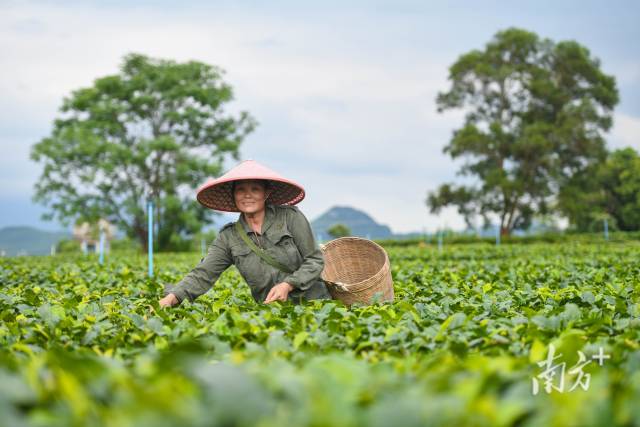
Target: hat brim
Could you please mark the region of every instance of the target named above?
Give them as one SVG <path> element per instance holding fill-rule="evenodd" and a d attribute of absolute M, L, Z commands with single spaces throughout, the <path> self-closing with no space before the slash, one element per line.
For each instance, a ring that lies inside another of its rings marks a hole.
<path fill-rule="evenodd" d="M 227 179 L 221 178 L 217 180 L 212 180 L 206 183 L 197 190 L 197 199 L 199 203 L 208 208 L 219 211 L 228 212 L 241 212 L 236 206 L 232 190 L 234 181 L 248 180 L 252 179 L 269 181 L 269 186 L 270 194 L 265 203 L 276 205 L 294 205 L 302 201 L 306 195 L 304 189 L 299 185 L 292 181 L 283 179 L 267 178 L 263 176 L 247 176 L 247 177 Z"/>

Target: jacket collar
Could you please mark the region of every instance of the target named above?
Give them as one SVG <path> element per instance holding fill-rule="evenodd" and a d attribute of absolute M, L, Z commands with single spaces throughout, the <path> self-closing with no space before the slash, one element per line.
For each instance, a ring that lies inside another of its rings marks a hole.
<path fill-rule="evenodd" d="M 265 209 L 265 215 L 262 226 L 262 235 L 272 226 L 275 221 L 276 214 L 274 206 L 270 204 L 266 204 Z M 248 233 L 252 233 L 253 231 L 247 223 L 244 218 L 242 213 L 241 213 L 238 220 L 239 220 L 244 229 Z"/>

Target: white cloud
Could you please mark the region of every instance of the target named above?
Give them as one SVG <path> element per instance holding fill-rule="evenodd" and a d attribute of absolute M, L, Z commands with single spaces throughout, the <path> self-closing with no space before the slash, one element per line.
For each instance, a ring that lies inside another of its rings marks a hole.
<path fill-rule="evenodd" d="M 389 64 L 381 53 L 359 52 L 359 42 L 344 39 L 345 31 L 332 32 L 320 26 L 286 23 L 272 17 L 267 21 L 251 15 L 238 16 L 225 12 L 200 16 L 194 13 L 175 16 L 134 9 L 123 13 L 86 7 L 54 8 L 38 4 L 12 8 L 0 21 L 0 49 L 3 53 L 0 89 L 5 96 L 0 106 L 13 121 L 27 117 L 38 133 L 20 126 L 16 131 L 23 139 L 22 148 L 15 151 L 11 163 L 16 165 L 28 163 L 28 146 L 44 135 L 63 97 L 78 87 L 89 85 L 96 77 L 115 72 L 124 54 L 135 51 L 178 60 L 195 59 L 219 65 L 227 70 L 226 79 L 234 86 L 237 101 L 234 108 L 250 110 L 262 124 L 248 139 L 243 149 L 244 157 L 254 157 L 268 164 L 279 164 L 283 173 L 297 174 L 320 198 L 308 197 L 313 216 L 336 204 L 349 204 L 365 210 L 397 231 L 413 230 L 424 225 L 425 209 L 423 201 L 429 183 L 424 176 L 433 178 L 446 160 L 440 150 L 449 135 L 448 120 L 436 121 L 433 103 L 436 91 L 445 83 L 446 65 L 416 58 Z M 32 164 L 11 174 L 3 173 L 0 190 L 4 195 L 31 187 L 37 176 L 37 167 Z M 15 140 L 3 139 L 1 143 L 4 149 L 15 144 Z M 13 126 L 5 121 L 3 127 L 7 133 Z M 287 159 L 300 161 L 293 166 Z"/>
<path fill-rule="evenodd" d="M 640 151 L 640 117 L 635 117 L 625 114 L 619 113 L 614 116 L 614 125 L 611 131 L 610 144 L 611 148 L 615 148 L 632 147 L 638 151 Z"/>
<path fill-rule="evenodd" d="M 616 78 L 617 84 L 621 86 L 628 85 L 637 85 L 640 81 L 640 63 L 636 57 L 631 58 L 627 58 L 617 61 L 611 65 L 611 69 Z"/>
<path fill-rule="evenodd" d="M 450 210 L 439 216 L 429 215 L 424 202 L 426 192 L 453 178 L 458 166 L 442 153 L 442 148 L 462 121 L 462 113 L 437 114 L 434 102 L 437 91 L 447 89 L 447 68 L 460 52 L 461 39 L 450 23 L 428 21 L 428 15 L 369 16 L 361 10 L 323 11 L 323 16 L 284 16 L 270 7 L 260 11 L 232 6 L 177 7 L 171 11 L 132 6 L 119 8 L 79 3 L 56 7 L 40 3 L 14 3 L 0 14 L 0 148 L 6 156 L 0 162 L 0 197 L 31 189 L 40 171 L 28 158 L 29 146 L 46 134 L 63 97 L 79 87 L 90 85 L 95 78 L 116 72 L 124 54 L 136 52 L 180 61 L 194 59 L 220 66 L 226 70 L 225 78 L 234 88 L 236 100 L 230 110 L 249 110 L 261 124 L 241 147 L 243 158 L 254 158 L 303 183 L 309 191 L 302 208 L 312 219 L 334 204 L 350 205 L 364 210 L 396 231 L 433 230 L 441 226 L 462 227 L 462 219 Z M 630 116 L 618 115 L 611 142 L 638 146 L 638 121 Z M 486 42 L 484 38 L 467 47 L 476 49 Z"/>

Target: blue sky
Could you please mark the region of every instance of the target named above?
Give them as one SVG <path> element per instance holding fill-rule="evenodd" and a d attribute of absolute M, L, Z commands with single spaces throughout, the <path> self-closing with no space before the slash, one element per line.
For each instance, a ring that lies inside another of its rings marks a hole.
<path fill-rule="evenodd" d="M 334 205 L 349 205 L 365 210 L 379 222 L 389 225 L 394 231 L 433 230 L 441 226 L 462 227 L 461 219 L 453 210 L 431 216 L 424 204 L 426 193 L 446 181 L 454 180 L 457 167 L 441 150 L 463 118 L 459 112 L 437 114 L 434 101 L 437 92 L 447 90 L 447 69 L 461 53 L 483 47 L 497 31 L 514 26 L 527 29 L 554 40 L 576 39 L 602 61 L 602 70 L 616 77 L 622 99 L 615 113 L 615 124 L 607 139 L 611 148 L 631 145 L 640 151 L 640 3 L 572 1 L 500 2 L 458 1 L 437 3 L 392 1 L 342 2 L 149 2 L 37 2 L 0 0 L 0 201 L 0 225 L 31 225 L 51 230 L 62 228 L 58 224 L 40 221 L 41 208 L 30 201 L 41 167 L 29 160 L 29 148 L 47 134 L 62 99 L 73 90 L 90 84 L 95 78 L 116 72 L 123 56 L 131 51 L 180 61 L 194 59 L 221 66 L 226 71 L 225 78 L 236 90 L 232 111 L 247 110 L 261 123 L 241 147 L 242 158 L 253 158 L 306 186 L 308 196 L 299 206 L 312 219 Z"/>

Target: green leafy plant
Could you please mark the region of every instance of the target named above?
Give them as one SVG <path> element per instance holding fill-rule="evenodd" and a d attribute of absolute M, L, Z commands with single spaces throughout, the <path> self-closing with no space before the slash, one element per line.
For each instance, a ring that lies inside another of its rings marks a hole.
<path fill-rule="evenodd" d="M 156 258 L 157 274 L 152 280 L 146 276 L 145 259 L 141 254 L 111 255 L 104 265 L 80 255 L 0 259 L 0 410 L 7 425 L 61 426 L 216 425 L 308 426 L 329 425 L 486 425 L 497 426 L 636 425 L 638 418 L 640 344 L 640 243 L 632 241 L 606 244 L 571 241 L 563 243 L 494 246 L 485 244 L 446 245 L 441 251 L 418 245 L 388 248 L 396 294 L 394 302 L 347 308 L 338 301 L 316 301 L 295 305 L 290 303 L 256 304 L 235 268 L 228 270 L 205 296 L 169 310 L 156 305 L 165 282 L 176 282 L 201 259 L 199 253 L 159 254 Z M 610 357 L 602 367 L 593 362 L 584 369 L 591 377 L 590 389 L 532 395 L 532 378 L 541 371 L 537 363 L 545 358 L 549 344 L 553 344 L 569 367 L 577 362 L 579 350 L 590 358 L 601 347 Z"/>

